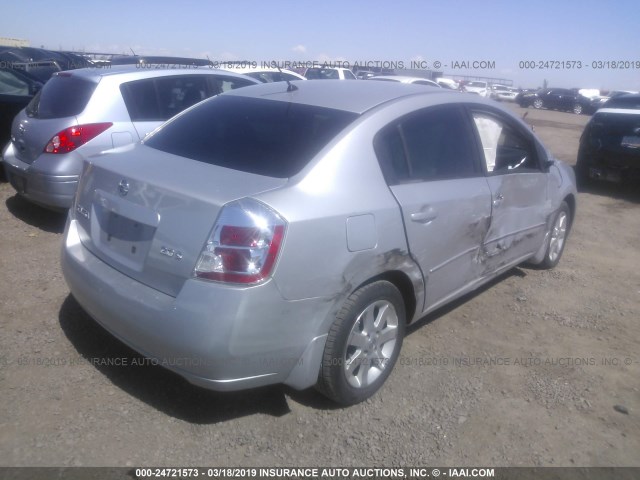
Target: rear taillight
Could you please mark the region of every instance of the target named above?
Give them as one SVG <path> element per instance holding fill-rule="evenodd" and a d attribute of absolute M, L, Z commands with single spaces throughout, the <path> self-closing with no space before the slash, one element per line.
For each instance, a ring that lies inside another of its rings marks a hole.
<path fill-rule="evenodd" d="M 94 138 L 112 126 L 112 123 L 102 123 L 86 124 L 68 128 L 59 132 L 51 138 L 44 150 L 45 153 L 67 153 L 72 151 Z"/>
<path fill-rule="evenodd" d="M 278 214 L 260 202 L 250 199 L 245 199 L 228 204 L 224 207 L 198 260 L 194 273 L 195 277 L 225 282 L 248 284 L 261 282 L 270 276 L 282 244 L 286 223 Z"/>

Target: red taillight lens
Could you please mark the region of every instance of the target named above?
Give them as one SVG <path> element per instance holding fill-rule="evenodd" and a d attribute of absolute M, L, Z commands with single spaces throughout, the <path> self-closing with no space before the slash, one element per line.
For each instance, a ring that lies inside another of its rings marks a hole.
<path fill-rule="evenodd" d="M 250 199 L 231 203 L 224 207 L 204 248 L 196 265 L 195 277 L 226 282 L 249 284 L 261 282 L 270 275 L 278 255 L 284 235 L 285 222 L 279 215 L 261 203 Z"/>
<path fill-rule="evenodd" d="M 86 124 L 68 128 L 59 132 L 51 138 L 44 150 L 45 153 L 67 153 L 72 151 L 94 138 L 112 126 L 111 122 L 102 123 Z"/>

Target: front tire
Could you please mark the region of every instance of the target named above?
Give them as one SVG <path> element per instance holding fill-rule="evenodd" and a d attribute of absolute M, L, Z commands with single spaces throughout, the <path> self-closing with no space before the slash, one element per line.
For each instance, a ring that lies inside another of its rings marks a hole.
<path fill-rule="evenodd" d="M 567 203 L 563 201 L 555 216 L 550 232 L 544 259 L 539 266 L 544 269 L 553 269 L 559 262 L 565 247 L 566 239 L 569 233 L 572 221 L 571 216 L 571 212 Z"/>
<path fill-rule="evenodd" d="M 573 111 L 574 114 L 578 115 L 582 114 L 583 110 L 583 108 L 581 104 L 577 103 L 573 106 L 572 112 Z"/>
<path fill-rule="evenodd" d="M 537 98 L 532 102 L 532 106 L 536 109 L 539 109 L 543 108 L 543 103 L 542 99 L 538 98 Z"/>
<path fill-rule="evenodd" d="M 351 405 L 362 402 L 372 396 L 380 389 L 391 372 L 399 355 L 405 331 L 406 317 L 404 302 L 401 293 L 394 285 L 386 281 L 377 281 L 364 286 L 349 296 L 338 313 L 329 331 L 322 362 L 317 387 L 325 396 L 342 405 Z"/>

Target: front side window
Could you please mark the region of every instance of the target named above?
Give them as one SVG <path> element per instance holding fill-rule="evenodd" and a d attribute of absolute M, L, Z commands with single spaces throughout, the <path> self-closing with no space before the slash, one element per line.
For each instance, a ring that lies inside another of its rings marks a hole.
<path fill-rule="evenodd" d="M 504 120 L 488 113 L 480 112 L 474 112 L 473 117 L 476 129 L 482 146 L 486 169 L 489 174 L 498 174 L 528 171 L 539 171 L 539 166 L 535 148 L 532 141 Z"/>
<path fill-rule="evenodd" d="M 467 124 L 464 116 L 457 106 L 442 106 L 429 108 L 407 116 L 383 129 L 376 137 L 374 146 L 383 172 L 388 183 L 395 184 L 410 182 L 471 177 L 480 174 L 477 164 L 473 134 Z"/>

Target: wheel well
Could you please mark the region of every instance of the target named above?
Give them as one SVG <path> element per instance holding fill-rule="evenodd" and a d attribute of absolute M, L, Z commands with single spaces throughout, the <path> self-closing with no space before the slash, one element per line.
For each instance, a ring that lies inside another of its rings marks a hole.
<path fill-rule="evenodd" d="M 379 280 L 385 280 L 393 284 L 400 292 L 404 301 L 406 313 L 406 322 L 409 323 L 415 314 L 416 308 L 416 299 L 415 294 L 411 280 L 404 272 L 395 270 L 386 272 L 368 280 L 358 287 L 359 288 L 364 285 L 372 283 Z"/>

